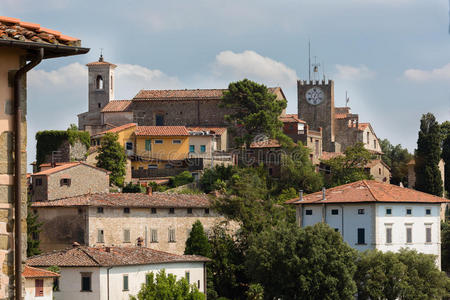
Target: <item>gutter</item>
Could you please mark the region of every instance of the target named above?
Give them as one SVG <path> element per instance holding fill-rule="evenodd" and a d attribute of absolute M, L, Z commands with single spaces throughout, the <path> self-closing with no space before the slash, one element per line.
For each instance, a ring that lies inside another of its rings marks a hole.
<path fill-rule="evenodd" d="M 114 267 L 108 267 L 107 270 L 107 300 L 109 300 L 110 299 L 109 294 L 109 293 L 110 287 L 109 289 L 110 284 L 109 275 L 109 271 Z"/>
<path fill-rule="evenodd" d="M 22 184 L 21 180 L 22 174 L 21 170 L 22 152 L 21 146 L 22 114 L 21 99 L 23 95 L 21 91 L 23 87 L 21 83 L 22 80 L 28 71 L 29 71 L 41 62 L 44 56 L 44 49 L 40 48 L 38 52 L 34 54 L 30 62 L 16 72 L 14 79 L 14 129 L 15 133 L 14 140 L 14 162 L 15 166 L 14 181 L 14 214 L 15 218 L 14 235 L 14 241 L 15 245 L 14 249 L 15 263 L 14 273 L 15 281 L 15 299 L 22 299 L 22 228 L 22 205 L 21 192 Z"/>

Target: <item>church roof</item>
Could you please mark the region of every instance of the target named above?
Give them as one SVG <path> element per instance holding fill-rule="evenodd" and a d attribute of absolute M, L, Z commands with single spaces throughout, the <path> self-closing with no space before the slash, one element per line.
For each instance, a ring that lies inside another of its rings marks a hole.
<path fill-rule="evenodd" d="M 127 112 L 130 105 L 132 102 L 131 100 L 112 100 L 105 106 L 103 108 L 101 112 Z"/>
<path fill-rule="evenodd" d="M 105 62 L 102 54 L 101 54 L 98 61 L 92 62 L 85 65 L 88 66 L 110 66 L 114 68 L 117 67 L 116 65 L 106 61 Z"/>

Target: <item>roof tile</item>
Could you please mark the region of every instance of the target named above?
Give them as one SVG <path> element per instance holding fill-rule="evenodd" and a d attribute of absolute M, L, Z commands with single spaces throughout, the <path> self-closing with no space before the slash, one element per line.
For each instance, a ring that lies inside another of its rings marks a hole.
<path fill-rule="evenodd" d="M 128 109 L 130 105 L 132 102 L 131 100 L 112 100 L 114 101 L 110 101 L 106 106 L 104 106 L 101 112 L 123 112 L 128 111 Z"/>
<path fill-rule="evenodd" d="M 24 271 L 22 272 L 22 276 L 26 278 L 51 278 L 57 277 L 61 276 L 57 273 L 51 271 L 33 267 L 27 265 L 24 267 Z"/>
<path fill-rule="evenodd" d="M 185 126 L 138 126 L 135 132 L 136 136 L 187 136 L 190 134 Z"/>
<path fill-rule="evenodd" d="M 70 162 L 66 163 L 60 163 L 60 165 L 57 164 L 56 167 L 48 169 L 45 170 L 37 173 L 32 174 L 32 176 L 49 175 L 56 173 L 63 170 L 71 168 L 75 166 L 81 165 L 85 165 L 91 167 L 105 172 L 110 173 L 110 172 L 106 170 L 89 164 L 82 162 Z"/>

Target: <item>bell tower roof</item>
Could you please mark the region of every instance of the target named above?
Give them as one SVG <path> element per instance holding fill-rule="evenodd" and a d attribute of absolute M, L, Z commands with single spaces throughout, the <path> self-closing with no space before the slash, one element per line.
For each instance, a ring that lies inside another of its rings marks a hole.
<path fill-rule="evenodd" d="M 111 63 L 104 60 L 103 55 L 104 54 L 101 54 L 98 60 L 99 61 L 92 62 L 85 65 L 89 67 L 94 66 L 112 66 L 110 67 L 115 68 L 117 67 L 116 65 Z"/>

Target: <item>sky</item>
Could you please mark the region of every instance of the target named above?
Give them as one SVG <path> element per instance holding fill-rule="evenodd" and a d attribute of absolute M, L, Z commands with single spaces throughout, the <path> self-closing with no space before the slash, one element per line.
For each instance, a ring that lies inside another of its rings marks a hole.
<path fill-rule="evenodd" d="M 359 114 L 360 122 L 370 122 L 379 138 L 387 138 L 393 145 L 400 144 L 412 151 L 416 148 L 420 117 L 427 112 L 433 113 L 439 122 L 450 120 L 450 61 L 449 0 L 256 0 L 156 0 L 148 1 L 138 0 L 78 1 L 60 0 L 0 0 L 0 14 L 41 25 L 81 39 L 83 47 L 92 48 L 88 54 L 47 60 L 28 73 L 28 162 L 35 160 L 35 133 L 40 130 L 53 129 L 65 129 L 72 123 L 77 123 L 77 114 L 87 111 L 87 63 L 97 60 L 102 48 L 105 60 L 117 64 L 115 86 L 115 99 L 131 99 L 141 89 L 171 89 L 226 88 L 230 82 L 247 78 L 269 86 L 280 86 L 288 99 L 288 113 L 297 113 L 296 79 L 308 79 L 308 40 L 311 44 L 311 59 L 320 64 L 320 75 L 335 82 L 335 106 L 344 106 L 346 91 L 350 99 L 349 105 L 354 113 Z"/>

